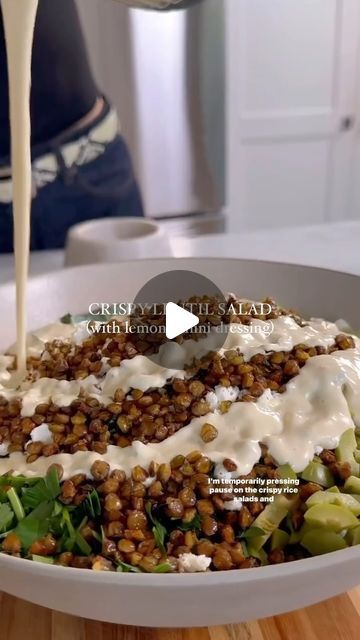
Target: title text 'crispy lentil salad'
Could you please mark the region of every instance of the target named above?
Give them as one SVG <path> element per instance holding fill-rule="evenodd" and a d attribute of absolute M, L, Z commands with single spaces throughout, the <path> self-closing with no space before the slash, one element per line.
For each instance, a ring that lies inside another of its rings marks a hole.
<path fill-rule="evenodd" d="M 249 326 L 253 331 L 229 332 L 222 350 L 186 364 L 183 370 L 167 369 L 145 357 L 160 348 L 155 339 L 123 332 L 121 320 L 117 320 L 118 331 L 88 334 L 85 321 L 70 317 L 30 335 L 28 347 L 28 378 L 18 386 L 13 355 L 0 356 L 0 548 L 3 553 L 51 564 L 97 570 L 131 572 L 183 572 L 240 569 L 292 561 L 360 544 L 360 341 L 334 324 L 318 319 L 307 321 L 269 301 L 272 309 L 267 319 L 256 312 L 252 303 L 246 302 L 241 314 L 228 315 L 229 327 Z M 284 491 L 271 496 L 263 487 L 283 486 Z M 252 486 L 250 499 L 236 490 L 238 486 Z M 265 320 L 271 319 L 274 328 L 270 336 L 265 330 Z M 211 316 L 200 320 L 209 326 L 216 321 Z M 285 490 L 290 484 L 298 488 L 290 494 Z M 179 339 L 186 349 L 187 340 Z"/>

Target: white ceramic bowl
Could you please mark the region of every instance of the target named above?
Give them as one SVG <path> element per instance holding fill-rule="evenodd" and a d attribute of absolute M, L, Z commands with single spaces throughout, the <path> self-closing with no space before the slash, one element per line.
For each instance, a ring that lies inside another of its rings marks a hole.
<path fill-rule="evenodd" d="M 202 574 L 167 575 L 102 573 L 46 565 L 0 555 L 0 589 L 38 604 L 72 614 L 117 623 L 142 626 L 173 627 L 218 625 L 273 615 L 308 605 L 350 589 L 360 582 L 360 546 L 318 557 L 264 568 Z M 169 259 L 82 267 L 42 276 L 31 281 L 29 289 L 29 328 L 35 328 L 52 321 L 69 311 L 76 313 L 85 311 L 91 301 L 130 301 L 147 280 L 155 275 L 171 269 L 190 269 L 211 278 L 224 291 L 232 290 L 245 297 L 260 299 L 268 294 L 283 304 L 294 307 L 306 315 L 322 316 L 332 320 L 345 317 L 355 328 L 359 328 L 360 277 L 324 270 L 263 262 L 219 259 Z M 0 308 L 2 313 L 0 349 L 14 341 L 14 288 L 10 285 L 0 286 Z"/>
<path fill-rule="evenodd" d="M 100 263 L 112 263 L 132 259 L 141 259 L 157 257 L 167 257 L 172 255 L 172 251 L 169 238 L 164 227 L 156 221 L 139 217 L 119 217 L 91 220 L 75 225 L 70 229 L 67 237 L 65 255 L 65 263 L 66 267 Z"/>

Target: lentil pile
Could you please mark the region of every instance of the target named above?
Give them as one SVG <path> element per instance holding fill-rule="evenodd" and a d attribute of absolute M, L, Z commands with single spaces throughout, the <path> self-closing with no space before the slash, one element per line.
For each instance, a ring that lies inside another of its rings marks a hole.
<path fill-rule="evenodd" d="M 191 365 L 189 379 L 174 379 L 162 388 L 144 392 L 135 388 L 126 394 L 120 387 L 115 391 L 112 402 L 104 406 L 97 399 L 83 393 L 66 408 L 50 403 L 39 404 L 31 417 L 21 417 L 21 400 L 0 397 L 0 445 L 7 443 L 9 453 L 24 452 L 29 466 L 41 456 L 49 457 L 49 469 L 45 478 L 27 478 L 10 473 L 0 477 L 0 548 L 4 553 L 59 565 L 97 570 L 133 572 L 163 572 L 242 569 L 286 562 L 322 553 L 312 541 L 306 517 L 313 494 L 324 494 L 319 501 L 344 510 L 343 503 L 335 501 L 336 492 L 360 496 L 360 484 L 353 463 L 334 451 L 323 450 L 302 474 L 296 474 L 286 465 L 279 466 L 262 444 L 262 457 L 247 477 L 237 474 L 237 465 L 229 457 L 223 461 L 223 468 L 239 481 L 263 480 L 293 482 L 297 490 L 288 499 L 283 496 L 280 511 L 276 513 L 277 500 L 264 502 L 256 492 L 253 501 L 242 504 L 230 484 L 222 493 L 213 493 L 214 463 L 199 450 L 176 456 L 167 463 L 150 462 L 149 468 L 134 467 L 129 478 L 122 469 L 112 469 L 101 457 L 111 444 L 125 449 L 135 440 L 145 444 L 161 442 L 188 424 L 195 417 L 205 417 L 200 435 L 205 444 L 217 438 L 217 428 L 205 420 L 211 409 L 208 397 L 218 386 L 237 389 L 236 402 L 256 402 L 267 389 L 275 393 L 283 393 L 289 380 L 293 379 L 311 357 L 354 348 L 354 338 L 340 333 L 329 348 L 298 344 L 289 352 L 280 351 L 254 355 L 247 361 L 240 351 L 228 351 L 221 355 L 213 353 Z M 79 380 L 91 375 L 102 376 L 105 358 L 108 368 L 118 367 L 123 360 L 156 351 L 164 338 L 114 332 L 94 334 L 78 345 L 57 340 L 47 344 L 41 357 L 28 359 L 29 380 L 46 377 L 61 380 Z M 100 455 L 91 467 L 91 480 L 82 473 L 64 480 L 62 466 L 51 464 L 51 456 L 58 453 L 73 453 L 90 450 Z M 360 506 L 350 511 L 355 520 L 349 529 L 359 531 L 345 541 L 337 529 L 328 551 L 360 542 Z M 267 320 L 290 314 L 301 327 L 306 320 L 266 299 L 273 308 Z M 29 441 L 32 430 L 47 423 L 52 442 Z M 229 314 L 226 321 L 247 324 L 254 318 L 264 320 L 264 316 L 250 312 L 237 315 Z M 218 406 L 219 413 L 227 413 L 233 401 L 221 400 Z M 200 318 L 202 323 L 214 325 L 218 321 L 211 309 L 209 316 Z M 359 446 L 354 434 L 353 451 Z"/>
<path fill-rule="evenodd" d="M 2 537 L 2 552 L 16 556 L 22 556 L 66 566 L 108 571 L 151 572 L 155 573 L 181 571 L 181 558 L 188 554 L 209 558 L 210 570 L 225 570 L 258 567 L 265 563 L 276 564 L 309 557 L 310 553 L 300 544 L 298 535 L 304 525 L 305 503 L 316 492 L 325 492 L 324 486 L 314 482 L 308 482 L 300 477 L 296 499 L 289 500 L 288 512 L 282 525 L 286 543 L 273 543 L 270 537 L 263 549 L 252 548 L 254 541 L 265 532 L 253 525 L 267 506 L 258 500 L 243 506 L 239 511 L 228 510 L 227 506 L 235 499 L 230 488 L 226 493 L 211 495 L 210 491 L 213 463 L 196 450 L 187 456 L 177 456 L 167 464 L 151 464 L 148 470 L 135 466 L 129 479 L 121 470 L 109 471 L 109 465 L 100 459 L 92 464 L 91 473 L 94 479 L 90 481 L 82 473 L 59 483 L 58 489 L 47 504 L 51 506 L 41 523 L 44 535 L 26 531 L 27 520 L 34 519 L 34 510 L 24 517 L 14 529 Z M 18 492 L 22 491 L 24 504 L 36 504 L 37 483 L 45 482 L 7 476 L 0 478 L 0 498 L 16 487 Z M 333 478 L 338 487 L 342 487 L 351 474 L 350 464 L 337 462 L 334 452 L 325 449 L 318 460 Z M 282 478 L 283 471 L 263 448 L 262 458 L 246 478 Z M 61 467 L 51 467 L 47 475 L 61 478 Z M 34 494 L 33 501 L 27 498 L 30 492 Z"/>

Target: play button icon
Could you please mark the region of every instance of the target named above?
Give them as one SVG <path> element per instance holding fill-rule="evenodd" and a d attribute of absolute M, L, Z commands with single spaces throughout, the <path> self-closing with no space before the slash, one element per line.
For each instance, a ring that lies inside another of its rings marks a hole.
<path fill-rule="evenodd" d="M 166 303 L 166 338 L 171 340 L 191 329 L 199 324 L 199 317 L 176 304 L 172 302 Z"/>
<path fill-rule="evenodd" d="M 200 359 L 209 352 L 213 353 L 221 349 L 226 339 L 226 333 L 222 329 L 227 300 L 223 293 L 215 283 L 201 273 L 183 269 L 175 269 L 157 274 L 149 279 L 138 292 L 133 301 L 133 309 L 129 319 L 129 335 L 136 349 L 154 363 L 172 370 L 177 369 L 183 371 L 185 362 Z M 172 262 L 176 266 L 176 259 Z"/>

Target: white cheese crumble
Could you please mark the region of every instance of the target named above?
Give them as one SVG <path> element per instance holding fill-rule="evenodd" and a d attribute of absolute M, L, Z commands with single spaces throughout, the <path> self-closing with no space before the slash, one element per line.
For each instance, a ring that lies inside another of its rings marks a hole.
<path fill-rule="evenodd" d="M 7 456 L 8 452 L 9 443 L 7 442 L 2 442 L 4 443 L 0 443 L 0 457 L 2 457 Z"/>
<path fill-rule="evenodd" d="M 178 570 L 181 572 L 201 572 L 206 571 L 209 567 L 211 563 L 211 559 L 204 555 L 196 555 L 192 553 L 184 553 L 179 556 L 178 561 Z"/>
<path fill-rule="evenodd" d="M 53 440 L 53 435 L 49 429 L 49 425 L 47 423 L 43 423 L 36 427 L 31 431 L 30 436 L 32 442 L 41 442 L 45 444 L 50 444 Z"/>
<path fill-rule="evenodd" d="M 222 463 L 218 463 L 215 465 L 214 472 L 214 477 L 220 479 L 224 479 L 229 480 L 229 479 L 238 477 L 239 473 L 237 470 L 236 470 L 232 472 L 226 470 Z"/>
<path fill-rule="evenodd" d="M 226 401 L 235 402 L 239 395 L 239 388 L 231 386 L 227 387 L 221 385 L 217 385 L 214 390 L 207 393 L 205 399 L 209 404 L 211 411 L 215 411 L 219 406 L 221 402 Z"/>
<path fill-rule="evenodd" d="M 243 508 L 243 504 L 240 498 L 235 497 L 235 498 L 229 501 L 224 501 L 224 509 L 230 511 L 239 511 Z"/>
<path fill-rule="evenodd" d="M 154 481 L 156 480 L 156 476 L 150 476 L 144 480 L 143 484 L 146 488 L 147 487 L 151 486 Z"/>
<path fill-rule="evenodd" d="M 75 325 L 75 330 L 72 337 L 73 341 L 76 345 L 79 345 L 86 340 L 89 339 L 90 335 L 88 329 L 88 323 L 87 321 L 83 321 L 78 323 Z"/>

